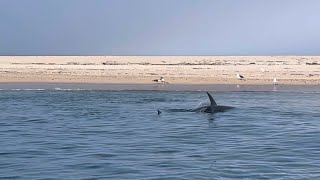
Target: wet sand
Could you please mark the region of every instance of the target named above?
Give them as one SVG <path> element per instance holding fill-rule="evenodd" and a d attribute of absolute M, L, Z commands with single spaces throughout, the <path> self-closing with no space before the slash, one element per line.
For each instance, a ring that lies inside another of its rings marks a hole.
<path fill-rule="evenodd" d="M 0 56 L 0 82 L 5 83 L 15 83 L 13 82 L 26 83 L 38 82 L 45 83 L 72 83 L 115 84 L 154 84 L 152 80 L 163 76 L 168 83 L 173 84 L 186 84 L 201 85 L 205 84 L 236 85 L 273 85 L 273 78 L 278 78 L 278 85 L 316 85 L 320 84 L 320 56 L 234 56 Z M 235 77 L 237 73 L 243 75 L 244 79 L 240 80 Z"/>

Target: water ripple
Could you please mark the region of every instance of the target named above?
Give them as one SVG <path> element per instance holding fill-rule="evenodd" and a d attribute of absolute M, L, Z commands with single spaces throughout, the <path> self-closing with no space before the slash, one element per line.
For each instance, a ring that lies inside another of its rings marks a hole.
<path fill-rule="evenodd" d="M 16 90 L 4 90 L 0 92 L 0 137 L 1 141 L 0 160 L 0 179 L 320 179 L 320 152 L 319 93 L 293 92 L 219 92 L 214 94 L 218 104 L 231 105 L 237 108 L 224 113 L 208 114 L 180 111 L 192 109 L 202 102 L 207 101 L 205 93 L 199 92 L 124 91 L 60 90 L 50 91 L 37 89 Z M 157 115 L 157 109 L 164 109 L 162 115 Z"/>

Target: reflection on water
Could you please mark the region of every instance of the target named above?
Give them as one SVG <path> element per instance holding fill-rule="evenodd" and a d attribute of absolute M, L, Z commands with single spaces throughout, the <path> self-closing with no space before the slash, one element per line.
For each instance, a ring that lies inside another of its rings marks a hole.
<path fill-rule="evenodd" d="M 152 179 L 156 178 L 165 179 L 238 179 L 242 178 L 253 179 L 320 179 L 320 121 L 320 93 L 314 91 L 288 92 L 281 89 L 277 91 L 259 92 L 248 91 L 228 92 L 212 92 L 218 104 L 237 107 L 224 113 L 209 114 L 196 112 L 182 111 L 196 108 L 199 103 L 207 100 L 207 95 L 203 92 L 130 91 L 60 90 L 0 90 L 0 137 L 1 141 L 0 158 L 0 179 L 46 179 L 50 178 L 65 179 Z M 160 115 L 156 114 L 158 109 L 164 110 Z"/>

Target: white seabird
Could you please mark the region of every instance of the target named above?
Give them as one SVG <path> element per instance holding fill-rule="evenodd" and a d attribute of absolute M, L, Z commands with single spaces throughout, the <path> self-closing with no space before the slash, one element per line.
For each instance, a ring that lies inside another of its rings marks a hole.
<path fill-rule="evenodd" d="M 237 74 L 237 78 L 239 79 L 243 79 L 245 77 L 239 74 Z"/>
<path fill-rule="evenodd" d="M 160 77 L 160 79 L 154 79 L 153 81 L 157 83 L 165 83 L 165 81 L 163 77 Z"/>
<path fill-rule="evenodd" d="M 278 81 L 277 78 L 274 78 L 273 81 L 274 85 L 278 85 Z"/>

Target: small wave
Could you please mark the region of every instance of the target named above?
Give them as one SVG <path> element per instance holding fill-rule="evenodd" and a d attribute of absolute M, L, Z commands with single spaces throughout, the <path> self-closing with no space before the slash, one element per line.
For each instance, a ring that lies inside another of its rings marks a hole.
<path fill-rule="evenodd" d="M 54 90 L 61 91 L 88 91 L 92 89 L 85 89 L 77 88 L 73 89 L 67 88 L 54 88 Z"/>
<path fill-rule="evenodd" d="M 46 89 L 22 89 L 25 91 L 44 91 Z"/>
<path fill-rule="evenodd" d="M 320 94 L 320 91 L 303 91 L 300 93 L 307 94 Z"/>
<path fill-rule="evenodd" d="M 0 91 L 43 91 L 46 89 L 29 89 L 31 88 L 24 89 L 20 89 L 16 88 L 18 89 L 0 89 Z"/>

